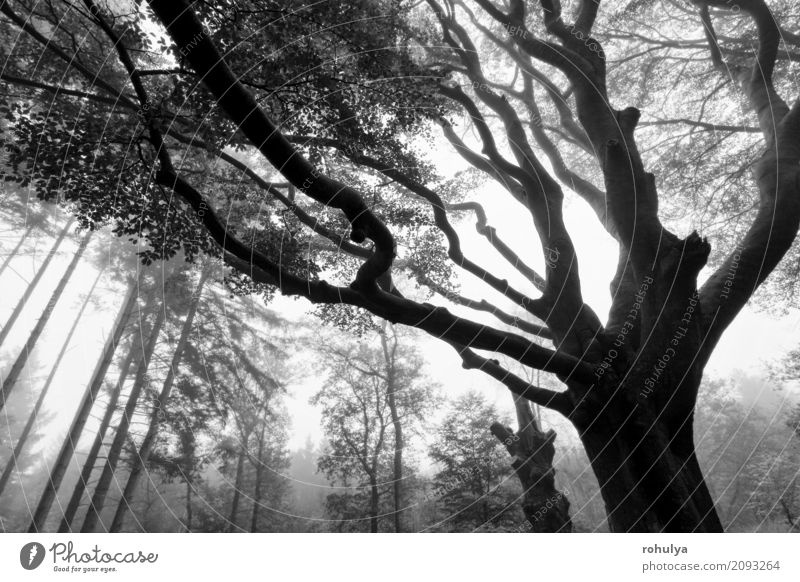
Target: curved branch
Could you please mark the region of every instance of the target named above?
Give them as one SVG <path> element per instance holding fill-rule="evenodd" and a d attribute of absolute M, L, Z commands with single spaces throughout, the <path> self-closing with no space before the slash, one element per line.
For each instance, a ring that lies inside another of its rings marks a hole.
<path fill-rule="evenodd" d="M 568 417 L 573 407 L 570 398 L 566 392 L 557 392 L 536 386 L 522 379 L 504 368 L 495 360 L 491 360 L 480 355 L 470 348 L 456 344 L 451 344 L 458 352 L 462 359 L 462 364 L 465 369 L 476 369 L 482 371 L 505 385 L 511 392 L 536 404 L 559 412 Z"/>
<path fill-rule="evenodd" d="M 364 292 L 374 292 L 378 289 L 377 279 L 389 270 L 396 255 L 395 241 L 390 231 L 369 208 L 356 190 L 321 173 L 286 139 L 229 67 L 212 41 L 208 38 L 202 25 L 186 1 L 149 0 L 149 4 L 177 46 L 186 52 L 186 58 L 200 77 L 204 85 L 214 96 L 218 105 L 268 161 L 302 192 L 324 205 L 341 210 L 352 225 L 351 239 L 359 244 L 369 237 L 375 244 L 375 251 L 360 267 L 353 285 Z"/>
<path fill-rule="evenodd" d="M 291 199 L 285 195 L 272 183 L 267 181 L 246 164 L 223 151 L 212 152 L 206 143 L 198 139 L 186 137 L 170 129 L 167 135 L 182 143 L 200 148 L 206 151 L 213 153 L 228 164 L 240 171 L 249 178 L 260 188 L 275 198 L 295 215 L 301 223 L 309 227 L 312 231 L 329 240 L 340 250 L 353 256 L 368 259 L 373 252 L 365 248 L 354 244 L 342 236 L 337 234 L 326 227 L 316 218 L 307 213 Z"/>
<path fill-rule="evenodd" d="M 487 239 L 489 242 L 507 262 L 528 279 L 538 290 L 543 291 L 546 284 L 545 279 L 534 270 L 522 261 L 518 254 L 512 249 L 498 236 L 495 228 L 488 225 L 485 210 L 478 202 L 466 202 L 446 205 L 448 210 L 457 211 L 473 211 L 476 216 L 476 231 Z"/>
<path fill-rule="evenodd" d="M 458 266 L 480 279 L 515 303 L 539 318 L 543 318 L 543 312 L 532 298 L 512 287 L 506 279 L 501 279 L 466 257 L 461 249 L 460 238 L 447 217 L 446 206 L 440 196 L 426 186 L 418 182 L 392 165 L 361 153 L 354 152 L 343 144 L 333 139 L 302 136 L 288 136 L 288 139 L 298 142 L 312 141 L 335 148 L 340 151 L 345 152 L 348 158 L 355 163 L 371 168 L 390 178 L 427 202 L 433 211 L 435 225 L 446 237 L 448 243 L 447 256 Z"/>
<path fill-rule="evenodd" d="M 592 381 L 594 368 L 574 357 L 544 348 L 519 335 L 502 331 L 455 316 L 446 309 L 428 304 L 420 304 L 380 290 L 366 296 L 350 288 L 333 286 L 324 281 L 310 281 L 292 274 L 276 264 L 263 254 L 244 244 L 228 232 L 202 195 L 183 179 L 167 172 L 161 171 L 155 175 L 155 182 L 169 188 L 189 203 L 208 232 L 226 254 L 224 260 L 256 281 L 274 285 L 284 294 L 304 297 L 315 303 L 344 304 L 360 307 L 392 323 L 399 323 L 420 329 L 438 338 L 483 350 L 505 354 L 527 366 L 558 374 L 579 381 Z"/>
<path fill-rule="evenodd" d="M 442 287 L 423 274 L 417 275 L 419 282 L 426 286 L 439 295 L 448 300 L 459 305 L 475 310 L 490 313 L 503 323 L 515 327 L 527 333 L 547 339 L 552 339 L 552 333 L 544 326 L 528 322 L 520 318 L 507 313 L 485 300 L 475 300 L 467 298 L 461 295 L 447 290 Z"/>

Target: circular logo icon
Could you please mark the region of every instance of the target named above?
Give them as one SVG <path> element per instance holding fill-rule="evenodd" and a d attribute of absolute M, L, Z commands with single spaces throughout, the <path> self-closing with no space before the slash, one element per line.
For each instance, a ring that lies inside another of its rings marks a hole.
<path fill-rule="evenodd" d="M 27 570 L 33 570 L 40 566 L 45 557 L 45 549 L 42 544 L 35 542 L 30 542 L 23 546 L 20 552 L 20 562 L 23 568 Z"/>

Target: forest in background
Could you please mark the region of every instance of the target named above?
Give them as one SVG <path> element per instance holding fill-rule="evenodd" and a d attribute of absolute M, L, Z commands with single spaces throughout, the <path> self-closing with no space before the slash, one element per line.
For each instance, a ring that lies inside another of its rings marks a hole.
<path fill-rule="evenodd" d="M 797 531 L 797 351 L 777 354 L 751 379 L 731 366 L 718 378 L 708 370 L 727 338 L 742 338 L 750 355 L 778 342 L 736 329 L 757 310 L 797 314 L 800 211 L 800 100 L 796 99 L 800 12 L 791 0 L 608 1 L 368 0 L 352 3 L 256 0 L 221 3 L 180 0 L 10 0 L 0 4 L 0 176 L 4 184 L 3 290 L 10 299 L 0 338 L 2 352 L 0 518 L 8 531 L 583 531 L 650 532 Z M 298 394 L 320 420 L 318 443 L 290 447 Z"/>
<path fill-rule="evenodd" d="M 230 295 L 215 264 L 188 265 L 179 260 L 144 267 L 120 261 L 114 247 L 124 244 L 106 232 L 77 232 L 74 223 L 46 206 L 31 203 L 4 217 L 0 284 L 15 291 L 4 306 L 2 367 L 4 383 L 0 461 L 0 522 L 4 531 L 226 531 L 303 532 L 482 531 L 523 532 L 531 529 L 519 506 L 522 489 L 511 466 L 513 460 L 491 428 L 493 423 L 513 424 L 515 398 L 496 404 L 489 392 L 434 385 L 413 334 L 386 327 L 357 335 L 310 317 L 288 321 L 257 300 Z M 800 421 L 798 353 L 792 351 L 771 363 L 769 376 L 712 378 L 703 384 L 703 402 L 697 413 L 698 452 L 728 531 L 800 531 Z M 569 503 L 574 531 L 608 531 L 602 504 L 587 458 L 570 426 L 551 411 L 535 407 L 541 427 L 557 431 L 556 481 Z M 310 375 L 316 388 L 312 401 L 325 420 L 320 439 L 291 450 L 287 445 L 293 424 L 287 405 L 297 383 Z M 299 359 L 288 356 L 294 345 L 313 336 L 314 351 Z M 19 192 L 5 191 L 4 202 L 19 201 Z M 405 442 L 395 442 L 398 424 Z"/>

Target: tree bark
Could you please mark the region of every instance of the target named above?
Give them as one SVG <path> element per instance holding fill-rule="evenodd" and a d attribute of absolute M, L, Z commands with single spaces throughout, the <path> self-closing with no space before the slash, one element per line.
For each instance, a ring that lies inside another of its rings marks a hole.
<path fill-rule="evenodd" d="M 80 532 L 90 532 L 94 531 L 98 523 L 100 515 L 104 507 L 107 494 L 129 432 L 130 424 L 135 413 L 142 390 L 147 382 L 147 373 L 165 317 L 165 305 L 160 305 L 140 363 L 133 384 L 128 400 L 111 446 L 99 480 L 96 487 Z"/>
<path fill-rule="evenodd" d="M 588 428 L 577 425 L 582 441 L 599 482 L 611 532 L 722 532 L 723 528 L 696 458 L 691 427 L 693 418 L 690 412 L 677 426 L 674 418 L 668 423 L 661 419 L 648 407 L 646 402 L 632 403 L 623 390 L 616 390 L 617 395 L 611 399 Z M 661 384 L 657 389 L 667 391 L 671 386 Z"/>
<path fill-rule="evenodd" d="M 400 533 L 402 529 L 401 513 L 402 509 L 402 482 L 403 476 L 402 459 L 404 444 L 403 431 L 396 400 L 396 379 L 394 373 L 394 351 L 389 349 L 388 341 L 386 335 L 386 326 L 384 326 L 380 337 L 386 363 L 387 399 L 394 431 L 393 480 L 394 510 L 394 525 L 396 533 Z"/>
<path fill-rule="evenodd" d="M 555 488 L 555 470 L 553 466 L 555 451 L 554 443 L 556 436 L 555 431 L 542 432 L 526 400 L 514 398 L 519 428 L 516 434 L 509 428 L 495 422 L 491 427 L 491 431 L 498 440 L 505 445 L 509 453 L 514 459 L 512 466 L 523 488 L 523 501 L 522 506 L 527 522 L 522 529 L 529 532 L 538 533 L 548 532 L 565 533 L 572 532 L 572 524 L 569 514 L 569 503 L 565 494 Z"/>
<path fill-rule="evenodd" d="M 87 293 L 62 345 L 41 390 L 36 402 L 18 439 L 11 457 L 0 479 L 0 497 L 17 464 L 17 460 L 21 454 L 38 416 L 39 412 L 61 362 L 68 348 L 75 331 L 98 283 L 103 273 L 101 269 Z"/>
<path fill-rule="evenodd" d="M 0 394 L 0 410 L 2 410 L 9 395 L 15 386 L 20 375 L 28 359 L 52 314 L 56 305 L 60 298 L 87 246 L 91 239 L 93 233 L 89 232 L 83 239 L 68 266 L 51 295 L 39 319 L 32 329 L 24 346 L 4 380 Z"/>
<path fill-rule="evenodd" d="M 186 493 L 185 508 L 186 514 L 184 526 L 187 532 L 192 532 L 192 521 L 193 517 L 192 512 L 192 487 L 191 478 L 187 476 L 186 479 Z"/>
<path fill-rule="evenodd" d="M 21 313 L 34 290 L 41 279 L 59 248 L 63 240 L 67 235 L 74 222 L 74 217 L 64 228 L 50 250 L 20 299 L 14 309 L 11 315 L 0 331 L 0 346 L 2 346 L 7 336 Z"/>
<path fill-rule="evenodd" d="M 378 531 L 379 495 L 377 481 L 375 474 L 371 473 L 369 476 L 370 492 L 370 533 L 377 533 Z"/>
<path fill-rule="evenodd" d="M 63 443 L 56 461 L 53 466 L 29 528 L 29 532 L 38 532 L 43 526 L 62 481 L 81 435 L 114 354 L 123 334 L 137 300 L 136 285 L 131 284 L 129 291 L 108 338 L 79 407 L 73 420 L 67 437 Z"/>
<path fill-rule="evenodd" d="M 111 533 L 121 531 L 127 511 L 134 499 L 141 474 L 149 459 L 157 435 L 162 414 L 164 409 L 168 402 L 178 368 L 191 333 L 201 294 L 208 275 L 208 270 L 203 270 L 192 298 L 189 307 L 165 380 L 151 412 L 147 432 L 138 451 L 138 455 L 134 458 L 128 480 L 116 510 L 110 529 Z"/>
<path fill-rule="evenodd" d="M 264 462 L 263 459 L 265 431 L 263 426 L 261 432 L 259 439 L 258 451 L 256 461 L 256 477 L 254 489 L 254 496 L 250 532 L 258 532 L 258 521 L 261 499 L 261 494 Z"/>
<path fill-rule="evenodd" d="M 228 531 L 232 531 L 236 527 L 240 496 L 243 478 L 245 453 L 242 449 L 238 454 L 236 474 L 233 497 L 229 519 L 229 523 L 227 527 Z"/>
<path fill-rule="evenodd" d="M 83 465 L 80 476 L 76 484 L 59 527 L 58 532 L 71 532 L 73 521 L 94 468 L 106 433 L 116 410 L 121 391 L 127 379 L 133 361 L 139 356 L 141 349 L 134 334 L 131 344 L 125 357 L 121 364 L 117 381 L 111 393 L 95 437 Z M 101 376 L 97 376 L 101 385 L 107 372 L 103 370 Z M 94 403 L 90 399 L 84 406 L 90 406 Z M 111 355 L 107 360 L 106 371 L 111 360 Z M 132 291 L 135 295 L 136 286 L 133 286 Z M 136 329 L 141 330 L 141 325 Z M 127 320 L 131 319 L 129 314 Z"/>

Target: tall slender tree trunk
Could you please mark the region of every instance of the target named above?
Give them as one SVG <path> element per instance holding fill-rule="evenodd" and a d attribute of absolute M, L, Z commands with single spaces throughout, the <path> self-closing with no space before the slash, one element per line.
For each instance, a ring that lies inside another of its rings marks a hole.
<path fill-rule="evenodd" d="M 553 462 L 555 454 L 554 442 L 556 435 L 551 429 L 546 433 L 542 431 L 533 414 L 527 400 L 514 396 L 515 405 L 519 429 L 516 433 L 498 423 L 494 423 L 490 428 L 495 437 L 503 444 L 513 458 L 512 466 L 523 488 L 523 499 L 522 508 L 528 522 L 520 530 L 536 533 L 558 532 L 567 533 L 572 531 L 572 525 L 569 513 L 569 503 L 564 493 L 556 489 Z"/>
<path fill-rule="evenodd" d="M 402 518 L 403 504 L 402 497 L 403 463 L 402 459 L 404 444 L 404 439 L 402 429 L 402 424 L 400 420 L 395 399 L 395 386 L 393 380 L 388 387 L 388 402 L 395 435 L 393 462 L 393 486 L 394 508 L 394 522 L 395 532 L 399 533 L 402 532 Z"/>
<path fill-rule="evenodd" d="M 83 239 L 67 268 L 53 292 L 39 319 L 33 328 L 22 350 L 4 379 L 0 395 L 0 411 L 4 407 L 6 400 L 14 387 L 28 359 L 51 316 L 56 305 L 91 239 L 93 233 L 89 232 Z"/>
<path fill-rule="evenodd" d="M 395 532 L 400 533 L 402 529 L 402 494 L 403 464 L 402 459 L 404 444 L 403 431 L 396 399 L 396 392 L 398 388 L 394 372 L 394 359 L 396 355 L 394 351 L 390 349 L 386 333 L 386 324 L 384 324 L 380 337 L 386 365 L 387 397 L 394 433 L 393 470 L 394 524 Z"/>
<path fill-rule="evenodd" d="M 17 254 L 24 243 L 27 239 L 34 227 L 34 226 L 31 222 L 27 228 L 12 251 L 6 255 L 0 267 L 0 276 L 4 272 L 8 265 L 13 259 Z"/>
<path fill-rule="evenodd" d="M 100 514 L 103 510 L 110 485 L 128 435 L 131 422 L 135 413 L 142 390 L 147 380 L 147 373 L 165 317 L 165 305 L 158 307 L 156 318 L 135 377 L 133 385 L 109 451 L 80 532 L 93 532 L 97 526 Z"/>
<path fill-rule="evenodd" d="M 103 380 L 131 315 L 137 299 L 137 285 L 131 285 L 123 305 L 118 314 L 111 332 L 107 340 L 88 386 L 55 462 L 52 467 L 29 528 L 29 532 L 38 532 L 44 524 L 67 469 L 90 413 L 95 400 L 102 386 Z"/>
<path fill-rule="evenodd" d="M 98 283 L 103 275 L 103 271 L 99 271 L 97 276 L 87 294 L 72 324 L 47 377 L 34 406 L 18 439 L 11 457 L 0 479 L 0 497 L 12 473 L 17 468 L 17 460 L 22 452 L 35 423 L 44 400 L 48 393 L 53 380 L 67 349 Z"/>
<path fill-rule="evenodd" d="M 110 529 L 111 533 L 121 531 L 127 511 L 134 499 L 141 474 L 147 463 L 157 434 L 161 417 L 169 399 L 174 380 L 190 335 L 204 285 L 208 276 L 208 270 L 204 269 L 201 273 L 199 282 L 193 294 L 181 332 L 164 383 L 151 411 L 148 428 L 137 455 L 133 460 L 130 474 L 122 496 L 119 502 Z"/>
<path fill-rule="evenodd" d="M 185 508 L 186 514 L 184 526 L 187 532 L 192 532 L 192 522 L 193 518 L 192 511 L 192 481 L 190 476 L 186 476 L 186 493 Z"/>
<path fill-rule="evenodd" d="M 226 529 L 231 532 L 237 525 L 237 519 L 240 500 L 240 493 L 243 480 L 245 453 L 244 450 L 240 451 L 238 456 L 236 473 L 234 491 L 229 519 L 229 523 Z"/>
<path fill-rule="evenodd" d="M 83 465 L 80 476 L 74 487 L 71 497 L 58 530 L 60 532 L 71 532 L 74 519 L 94 468 L 107 431 L 110 425 L 117 407 L 122 390 L 129 374 L 132 363 L 140 356 L 142 348 L 135 338 L 135 333 L 124 359 L 121 364 L 119 374 L 114 387 L 109 396 L 104 413 L 92 444 Z M 136 329 L 141 331 L 141 326 Z"/>
<path fill-rule="evenodd" d="M 3 345 L 8 334 L 13 327 L 26 304 L 48 267 L 74 223 L 74 217 L 68 223 L 61 232 L 45 258 L 41 265 L 28 285 L 25 291 L 15 307 L 11 315 L 0 331 L 0 346 Z"/>
<path fill-rule="evenodd" d="M 378 531 L 379 497 L 377 479 L 374 472 L 369 474 L 370 492 L 370 533 L 377 533 Z"/>
<path fill-rule="evenodd" d="M 251 525 L 250 532 L 258 532 L 258 522 L 262 492 L 263 470 L 264 463 L 263 459 L 265 432 L 265 428 L 262 427 L 259 439 L 259 443 L 256 461 L 256 476 L 254 490 L 252 515 L 251 518 Z"/>

